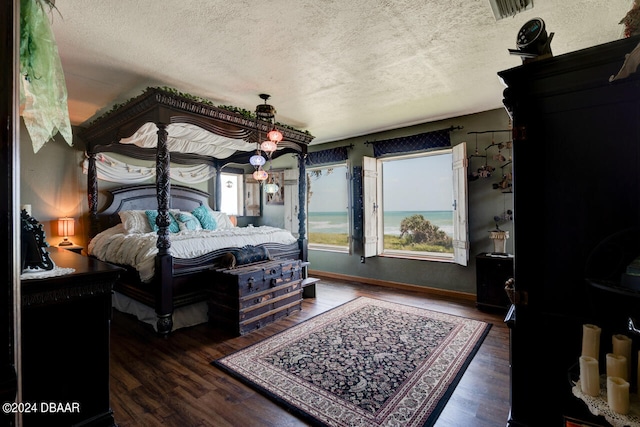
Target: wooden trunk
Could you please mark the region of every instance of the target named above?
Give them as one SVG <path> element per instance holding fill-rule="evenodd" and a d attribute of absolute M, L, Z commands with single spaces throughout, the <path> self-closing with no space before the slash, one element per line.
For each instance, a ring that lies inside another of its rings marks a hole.
<path fill-rule="evenodd" d="M 212 285 L 208 288 L 209 296 L 209 320 L 218 327 L 236 335 L 242 335 L 262 327 L 301 308 L 302 300 L 302 262 L 298 260 L 275 260 L 250 264 L 230 269 L 218 269 L 213 272 Z"/>

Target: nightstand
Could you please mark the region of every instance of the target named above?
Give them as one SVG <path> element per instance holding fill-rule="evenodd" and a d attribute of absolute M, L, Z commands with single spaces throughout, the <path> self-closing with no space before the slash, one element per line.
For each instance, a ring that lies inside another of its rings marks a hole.
<path fill-rule="evenodd" d="M 506 281 L 514 276 L 513 255 L 484 253 L 476 256 L 477 303 L 477 307 L 481 309 L 502 309 L 506 310 L 510 304 L 508 297 L 504 289 Z"/>
<path fill-rule="evenodd" d="M 62 246 L 58 245 L 57 248 L 68 250 L 76 253 L 81 254 L 84 247 L 82 246 L 76 245 L 72 245 Z"/>
<path fill-rule="evenodd" d="M 109 346 L 111 311 L 111 297 L 113 285 L 124 269 L 56 247 L 48 247 L 51 259 L 58 267 L 75 269 L 72 273 L 45 278 L 22 280 L 22 369 L 23 401 L 37 404 L 38 411 L 23 414 L 25 426 L 52 425 L 115 426 L 109 399 L 110 356 Z M 66 411 L 43 411 L 41 405 L 50 403 L 80 406 L 70 406 Z"/>

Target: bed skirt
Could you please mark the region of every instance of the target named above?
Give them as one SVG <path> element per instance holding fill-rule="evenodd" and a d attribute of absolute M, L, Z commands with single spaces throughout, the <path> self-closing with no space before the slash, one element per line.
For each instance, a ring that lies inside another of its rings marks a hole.
<path fill-rule="evenodd" d="M 114 292 L 112 298 L 112 307 L 121 312 L 134 315 L 140 321 L 151 325 L 156 332 L 157 330 L 157 315 L 154 309 L 118 292 Z M 173 313 L 173 326 L 172 331 L 208 322 L 208 304 L 204 301 L 193 304 L 176 308 Z"/>

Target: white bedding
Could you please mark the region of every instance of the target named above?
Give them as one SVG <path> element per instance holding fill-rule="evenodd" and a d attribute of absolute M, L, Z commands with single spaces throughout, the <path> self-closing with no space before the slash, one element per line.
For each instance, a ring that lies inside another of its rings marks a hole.
<path fill-rule="evenodd" d="M 203 255 L 214 250 L 229 247 L 240 247 L 265 243 L 293 244 L 297 240 L 288 230 L 267 226 L 248 226 L 211 230 L 186 230 L 170 234 L 171 247 L 170 252 L 174 258 L 183 258 L 187 259 Z M 104 261 L 134 267 L 138 272 L 142 281 L 147 282 L 151 280 L 154 274 L 154 260 L 158 251 L 156 245 L 157 236 L 156 232 L 140 233 L 126 233 L 125 228 L 121 223 L 96 235 L 90 242 L 88 246 L 88 253 Z"/>

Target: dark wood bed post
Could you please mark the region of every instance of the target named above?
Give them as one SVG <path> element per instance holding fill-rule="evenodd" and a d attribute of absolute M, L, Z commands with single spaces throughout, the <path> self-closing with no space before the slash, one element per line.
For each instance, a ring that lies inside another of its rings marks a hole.
<path fill-rule="evenodd" d="M 306 157 L 306 152 L 298 153 L 299 177 L 298 193 L 299 199 L 299 210 L 298 214 L 299 226 L 299 236 L 298 240 L 302 262 L 308 261 L 308 248 L 306 234 L 306 208 L 305 210 L 306 202 L 306 191 L 307 187 L 306 180 L 306 167 L 305 163 Z"/>
<path fill-rule="evenodd" d="M 171 245 L 169 233 L 170 218 L 169 214 L 170 204 L 170 155 L 167 145 L 167 135 L 166 124 L 157 122 L 158 132 L 158 137 L 156 159 L 156 184 L 158 208 L 156 223 L 158 225 L 157 240 L 158 255 L 155 262 L 156 273 L 154 277 L 156 292 L 159 292 L 159 298 L 156 298 L 157 329 L 159 333 L 166 336 L 170 333 L 173 327 L 173 291 L 172 287 L 173 265 L 169 250 Z"/>
<path fill-rule="evenodd" d="M 214 204 L 215 202 L 214 210 L 219 211 L 221 206 L 221 190 L 222 186 L 221 181 L 221 168 L 220 164 L 216 162 L 215 166 L 216 174 L 214 184 L 214 193 L 215 191 Z"/>
<path fill-rule="evenodd" d="M 98 217 L 97 215 L 98 207 L 98 194 L 96 162 L 96 153 L 88 153 L 88 169 L 87 173 L 88 201 L 89 208 L 90 234 L 90 238 L 94 238 L 99 231 Z"/>

